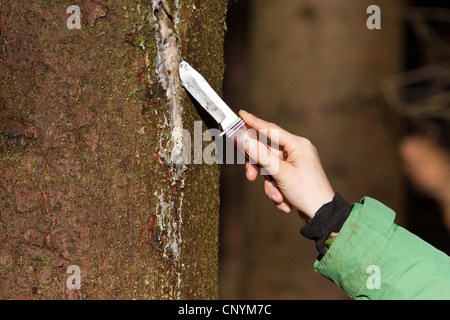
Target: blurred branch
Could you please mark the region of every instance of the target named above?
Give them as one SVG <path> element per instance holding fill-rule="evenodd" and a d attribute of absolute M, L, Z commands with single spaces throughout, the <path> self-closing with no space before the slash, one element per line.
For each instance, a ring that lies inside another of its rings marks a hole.
<path fill-rule="evenodd" d="M 447 62 L 423 67 L 417 69 L 392 76 L 383 81 L 381 85 L 382 91 L 387 102 L 392 109 L 403 116 L 411 118 L 430 118 L 448 120 L 450 121 L 450 91 L 447 90 L 450 88 L 450 61 Z"/>
<path fill-rule="evenodd" d="M 404 19 L 409 22 L 423 48 L 429 65 L 392 76 L 383 81 L 381 85 L 382 92 L 389 106 L 399 114 L 407 118 L 420 119 L 440 119 L 450 121 L 450 45 L 430 23 L 433 22 L 446 23 L 450 23 L 450 10 L 436 7 L 432 8 L 428 7 L 407 7 L 404 11 Z"/>
<path fill-rule="evenodd" d="M 425 20 L 429 21 L 446 23 L 450 23 L 450 10 L 445 8 L 435 7 L 436 8 L 422 7 L 405 7 L 405 19 L 409 21 L 421 21 Z M 417 13 L 420 13 L 420 18 L 418 17 Z"/>
<path fill-rule="evenodd" d="M 438 15 L 441 19 L 439 20 L 445 20 L 442 18 L 446 17 L 447 23 L 450 23 L 450 10 L 447 10 L 439 8 L 408 8 L 406 11 L 406 18 L 410 23 L 417 36 L 418 40 L 421 42 L 430 63 L 434 63 L 450 57 L 450 46 L 436 30 L 430 25 L 429 21 L 436 21 Z"/>

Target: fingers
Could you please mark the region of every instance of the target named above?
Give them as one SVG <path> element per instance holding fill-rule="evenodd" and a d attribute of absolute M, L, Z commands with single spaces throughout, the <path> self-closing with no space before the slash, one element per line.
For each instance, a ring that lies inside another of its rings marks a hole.
<path fill-rule="evenodd" d="M 292 210 L 292 205 L 290 205 L 290 204 L 286 202 L 281 202 L 283 203 L 277 204 L 275 205 L 277 209 L 278 209 L 283 212 L 287 214 L 291 212 Z"/>
<path fill-rule="evenodd" d="M 264 183 L 264 190 L 266 195 L 273 201 L 278 204 L 282 203 L 284 200 L 283 194 L 281 192 L 278 188 L 274 186 L 271 182 L 266 180 Z"/>
<path fill-rule="evenodd" d="M 277 155 L 281 160 L 285 160 L 286 158 L 284 148 L 281 147 L 277 145 L 274 145 L 273 141 L 271 146 L 269 146 L 269 147 L 272 152 L 273 153 Z"/>
<path fill-rule="evenodd" d="M 255 181 L 258 176 L 259 172 L 259 170 L 255 167 L 256 166 L 247 162 L 246 163 L 245 165 L 246 169 L 246 176 L 249 181 Z"/>
<path fill-rule="evenodd" d="M 249 162 L 252 164 L 259 164 L 263 169 L 263 175 L 272 175 L 276 180 L 279 172 L 282 167 L 286 166 L 286 163 L 282 160 L 281 160 L 277 154 L 272 152 L 267 146 L 260 142 L 252 139 L 245 140 L 245 150 L 249 157 Z"/>
<path fill-rule="evenodd" d="M 283 129 L 277 125 L 266 121 L 259 118 L 243 110 L 239 111 L 240 117 L 252 128 L 268 137 L 274 144 L 278 144 L 281 147 L 292 145 L 295 140 L 296 136 Z"/>
<path fill-rule="evenodd" d="M 292 206 L 288 203 L 284 201 L 284 197 L 280 190 L 276 187 L 269 181 L 266 180 L 264 184 L 265 193 L 274 203 L 276 207 L 280 210 L 285 213 L 290 213 L 292 210 Z"/>
<path fill-rule="evenodd" d="M 288 203 L 284 201 L 284 197 L 281 191 L 276 187 L 269 181 L 265 179 L 264 185 L 265 193 L 274 203 L 277 209 L 285 213 L 290 213 L 292 210 L 292 206 Z M 247 162 L 245 166 L 246 166 L 246 176 L 249 181 L 255 181 L 259 174 L 259 170 L 252 164 Z"/>

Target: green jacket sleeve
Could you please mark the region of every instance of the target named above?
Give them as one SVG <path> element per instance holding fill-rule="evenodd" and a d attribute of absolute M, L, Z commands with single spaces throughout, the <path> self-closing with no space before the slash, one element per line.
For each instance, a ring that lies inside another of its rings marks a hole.
<path fill-rule="evenodd" d="M 391 210 L 376 200 L 366 197 L 359 204 L 354 204 L 352 212 L 323 258 L 314 264 L 315 271 L 334 282 L 340 287 L 353 299 L 450 299 L 450 257 L 408 231 L 394 223 L 395 213 Z"/>

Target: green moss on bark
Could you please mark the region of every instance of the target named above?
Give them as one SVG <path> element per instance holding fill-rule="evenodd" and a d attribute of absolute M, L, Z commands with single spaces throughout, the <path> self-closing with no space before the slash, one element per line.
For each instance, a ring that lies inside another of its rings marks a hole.
<path fill-rule="evenodd" d="M 0 189 L 2 215 L 0 221 L 0 278 L 0 298 L 52 299 L 100 299 L 217 298 L 218 214 L 218 167 L 206 165 L 188 166 L 184 186 L 171 184 L 170 166 L 159 158 L 170 119 L 166 95 L 155 72 L 156 46 L 151 1 L 100 1 L 95 2 L 108 9 L 108 15 L 97 20 L 94 28 L 82 19 L 82 30 L 68 30 L 65 25 L 67 1 L 40 2 L 24 1 L 19 4 L 0 0 L 1 18 L 1 52 L 0 69 L 4 76 L 0 81 L 0 124 L 9 123 L 14 119 L 25 120 L 31 128 L 15 127 L 13 132 L 2 130 L 2 137 L 21 137 L 1 144 L 18 147 L 0 150 Z M 180 23 L 177 30 L 182 54 L 196 64 L 204 64 L 204 70 L 216 88 L 220 88 L 223 65 L 222 53 L 224 16 L 221 10 L 226 1 L 215 1 L 195 9 L 179 0 Z M 176 262 L 162 250 L 167 240 L 156 220 L 161 208 L 157 195 L 163 195 L 168 203 L 173 202 L 166 214 L 182 216 L 180 257 Z M 82 286 L 78 291 L 66 288 L 66 268 L 74 263 L 81 268 Z M 194 120 L 200 119 L 186 94 L 183 99 L 183 124 L 190 129 Z M 207 50 L 194 53 L 200 41 Z M 78 1 L 83 11 L 91 1 Z M 175 2 L 171 1 L 169 10 L 174 10 Z"/>

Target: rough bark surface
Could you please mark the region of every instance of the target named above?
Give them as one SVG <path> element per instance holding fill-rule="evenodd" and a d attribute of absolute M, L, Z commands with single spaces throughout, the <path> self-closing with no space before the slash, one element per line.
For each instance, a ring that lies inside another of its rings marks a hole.
<path fill-rule="evenodd" d="M 192 131 L 194 120 L 201 120 L 178 80 L 178 64 L 183 58 L 200 70 L 218 91 L 221 87 L 224 66 L 222 49 L 227 1 L 137 0 L 12 1 L 0 0 L 0 299 L 217 299 L 219 181 L 219 168 L 215 165 L 179 165 L 181 129 Z M 81 29 L 68 29 L 65 22 L 71 14 L 65 12 L 69 5 L 78 5 L 81 10 Z M 66 282 L 71 274 L 65 273 L 70 265 L 79 266 L 81 273 L 81 289 L 69 289 Z"/>

